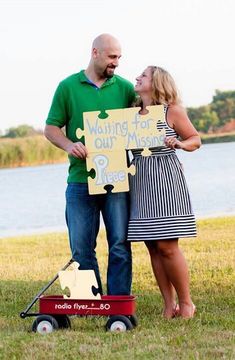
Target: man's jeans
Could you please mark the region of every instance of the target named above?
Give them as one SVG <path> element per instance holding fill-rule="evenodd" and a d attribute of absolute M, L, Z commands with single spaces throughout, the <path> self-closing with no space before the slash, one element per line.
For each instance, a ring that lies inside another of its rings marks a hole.
<path fill-rule="evenodd" d="M 130 243 L 126 241 L 129 215 L 128 193 L 111 193 L 110 190 L 107 194 L 93 195 L 88 195 L 88 184 L 78 183 L 69 183 L 66 192 L 66 219 L 69 232 L 70 245 L 73 259 L 79 263 L 81 270 L 94 269 L 99 287 L 102 293 L 102 288 L 95 248 L 96 248 L 96 240 L 99 229 L 101 211 L 105 225 L 109 251 L 107 277 L 107 293 L 111 295 L 129 295 L 131 290 L 132 270 L 131 248 Z"/>

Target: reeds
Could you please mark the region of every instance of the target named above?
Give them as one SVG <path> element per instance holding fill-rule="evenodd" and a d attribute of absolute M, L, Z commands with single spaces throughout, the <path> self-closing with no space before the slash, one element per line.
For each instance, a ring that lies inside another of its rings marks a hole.
<path fill-rule="evenodd" d="M 37 135 L 23 138 L 11 139 L 0 139 L 0 168 L 12 167 L 25 166 L 35 165 L 49 163 L 54 163 L 66 161 L 67 157 L 66 153 L 52 145 L 43 135 Z"/>

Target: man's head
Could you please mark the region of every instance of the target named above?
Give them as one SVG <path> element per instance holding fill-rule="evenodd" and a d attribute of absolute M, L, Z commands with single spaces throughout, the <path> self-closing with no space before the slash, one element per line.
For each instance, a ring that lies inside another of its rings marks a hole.
<path fill-rule="evenodd" d="M 111 78 L 114 74 L 115 68 L 118 66 L 121 55 L 121 47 L 119 41 L 115 38 L 109 34 L 100 34 L 93 42 L 92 47 L 91 62 L 94 68 L 95 73 L 101 78 Z"/>

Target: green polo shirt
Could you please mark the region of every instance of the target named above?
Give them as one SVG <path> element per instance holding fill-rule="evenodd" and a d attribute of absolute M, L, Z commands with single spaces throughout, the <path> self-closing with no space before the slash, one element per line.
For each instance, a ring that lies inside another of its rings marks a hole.
<path fill-rule="evenodd" d="M 106 80 L 104 84 L 99 88 L 98 88 L 88 80 L 83 70 L 78 73 L 71 75 L 59 84 L 54 95 L 51 107 L 45 124 L 57 126 L 61 128 L 65 126 L 66 130 L 66 135 L 72 142 L 77 142 L 76 132 L 77 128 L 83 129 L 83 112 L 92 111 L 99 111 L 103 112 L 110 109 L 116 109 L 130 107 L 135 98 L 135 94 L 133 86 L 130 82 L 115 74 L 112 78 Z M 79 182 L 83 183 L 87 182 L 87 173 L 85 160 L 78 159 L 72 156 L 69 156 L 70 165 L 69 168 L 68 183 L 73 182 Z M 80 141 L 84 142 L 83 137 Z"/>

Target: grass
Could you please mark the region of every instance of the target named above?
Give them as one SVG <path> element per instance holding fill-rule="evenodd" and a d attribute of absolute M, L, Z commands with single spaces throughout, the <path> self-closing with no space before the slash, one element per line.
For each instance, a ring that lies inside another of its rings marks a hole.
<path fill-rule="evenodd" d="M 235 217 L 214 219 L 202 220 L 198 221 L 199 231 L 198 239 L 181 239 L 180 243 L 188 262 L 191 276 L 191 289 L 193 300 L 197 306 L 197 313 L 194 319 L 188 320 L 177 319 L 169 320 L 164 320 L 161 315 L 162 307 L 161 298 L 152 274 L 146 249 L 143 243 L 133 244 L 133 293 L 137 295 L 137 313 L 139 320 L 139 326 L 131 332 L 121 333 L 108 333 L 103 330 L 107 319 L 102 317 L 81 317 L 71 319 L 73 329 L 67 330 L 61 330 L 45 336 L 31 332 L 31 326 L 34 318 L 20 319 L 19 314 L 39 291 L 71 257 L 66 234 L 39 235 L 4 239 L 0 240 L 0 276 L 1 280 L 0 295 L 0 359 L 40 359 L 111 359 L 115 360 L 132 359 L 234 359 L 235 355 L 235 344 L 234 340 L 235 326 L 235 300 L 234 295 L 235 285 L 235 273 L 234 269 L 235 259 L 234 241 L 235 227 Z M 99 237 L 97 250 L 102 276 L 104 280 L 107 263 L 107 250 L 105 236 L 102 231 Z M 61 293 L 57 282 L 48 292 L 56 294 Z"/>

